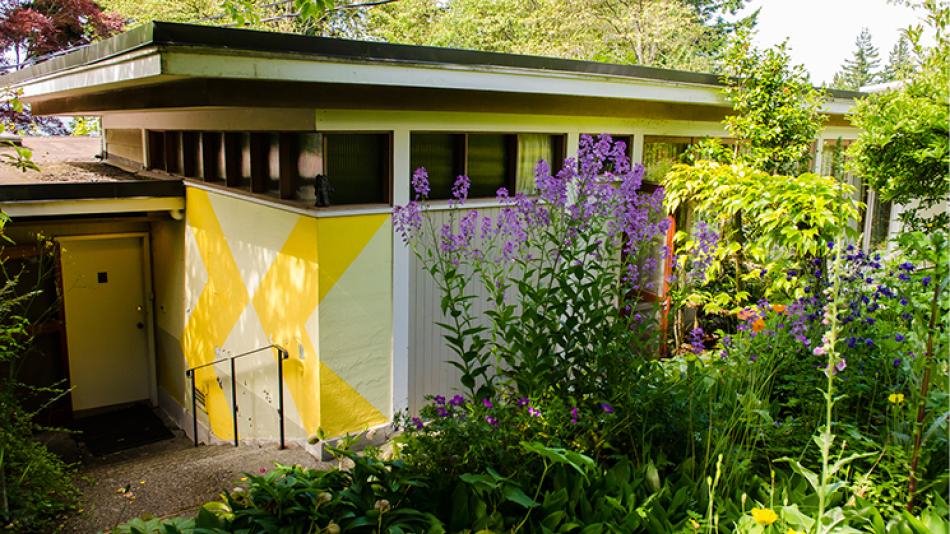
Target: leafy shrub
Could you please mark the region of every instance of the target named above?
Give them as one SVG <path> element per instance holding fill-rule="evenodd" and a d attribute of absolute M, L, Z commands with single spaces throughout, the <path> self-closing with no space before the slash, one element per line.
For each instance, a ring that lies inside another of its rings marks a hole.
<path fill-rule="evenodd" d="M 18 532 L 48 532 L 54 529 L 64 514 L 73 510 L 79 494 L 73 483 L 70 468 L 33 436 L 43 428 L 32 420 L 36 414 L 23 407 L 23 400 L 40 394 L 44 400 L 58 393 L 55 388 L 38 391 L 18 381 L 19 364 L 28 354 L 31 343 L 30 324 L 25 311 L 34 292 L 18 289 L 18 273 L 8 273 L 0 260 L 0 369 L 4 376 L 0 377 L 0 526 Z M 0 211 L 0 240 L 7 240 L 2 231 L 7 217 Z"/>

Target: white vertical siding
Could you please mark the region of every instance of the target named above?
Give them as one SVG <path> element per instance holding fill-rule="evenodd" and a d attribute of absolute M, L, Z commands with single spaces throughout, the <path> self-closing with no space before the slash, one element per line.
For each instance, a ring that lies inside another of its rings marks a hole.
<path fill-rule="evenodd" d="M 417 257 L 413 256 L 410 266 L 409 327 L 409 411 L 415 414 L 426 403 L 425 396 L 439 394 L 449 396 L 461 392 L 460 371 L 447 362 L 458 359 L 443 339 L 443 329 L 435 323 L 445 321 L 440 308 L 441 294 L 438 285 Z M 481 297 L 473 300 L 473 315 L 483 316 L 488 307 L 485 298 L 488 294 L 482 289 L 480 281 L 473 279 L 470 288 L 473 293 Z M 445 223 L 449 221 L 452 210 L 429 211 L 436 232 Z M 499 212 L 498 208 L 481 208 L 480 213 L 493 216 Z M 455 211 L 457 217 L 465 212 Z"/>

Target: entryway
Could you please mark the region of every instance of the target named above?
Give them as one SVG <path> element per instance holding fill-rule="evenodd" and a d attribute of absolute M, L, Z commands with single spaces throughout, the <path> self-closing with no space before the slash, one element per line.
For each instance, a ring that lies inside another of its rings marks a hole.
<path fill-rule="evenodd" d="M 61 248 L 61 267 L 72 408 L 77 417 L 110 407 L 145 401 L 154 405 L 156 401 L 154 361 L 151 339 L 151 315 L 149 311 L 150 280 L 147 257 L 147 233 L 65 237 L 57 238 Z"/>

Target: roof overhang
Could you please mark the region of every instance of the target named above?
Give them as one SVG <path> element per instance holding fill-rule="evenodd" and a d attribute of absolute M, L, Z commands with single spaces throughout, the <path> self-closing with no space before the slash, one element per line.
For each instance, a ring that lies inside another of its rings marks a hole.
<path fill-rule="evenodd" d="M 21 88 L 25 100 L 35 105 L 56 101 L 55 112 L 69 114 L 69 101 L 78 103 L 84 95 L 102 95 L 194 79 L 319 85 L 323 86 L 363 88 L 367 87 L 427 91 L 465 91 L 482 93 L 681 104 L 728 108 L 719 78 L 713 75 L 634 66 L 551 58 L 309 37 L 305 36 L 167 23 L 151 23 L 107 40 L 2 77 L 1 83 Z M 858 93 L 834 91 L 824 111 L 838 116 L 849 111 Z M 321 107 L 321 101 L 314 98 L 312 107 Z M 101 99 L 102 112 L 109 104 Z"/>
<path fill-rule="evenodd" d="M 65 183 L 61 182 L 0 185 L 0 208 L 11 217 L 24 217 L 170 211 L 184 209 L 184 189 L 180 180 L 137 180 L 135 181 Z"/>

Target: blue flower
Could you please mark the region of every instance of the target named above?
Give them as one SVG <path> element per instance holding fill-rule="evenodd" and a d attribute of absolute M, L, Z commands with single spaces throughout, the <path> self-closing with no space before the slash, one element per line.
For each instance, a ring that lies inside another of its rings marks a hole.
<path fill-rule="evenodd" d="M 898 342 L 903 342 L 905 338 L 905 336 L 899 333 L 898 332 L 895 336 L 895 340 Z"/>
<path fill-rule="evenodd" d="M 930 283 L 931 279 L 931 278 L 929 275 L 924 277 L 921 280 L 921 284 L 925 287 Z"/>
<path fill-rule="evenodd" d="M 896 358 L 895 360 L 894 358 L 893 365 L 895 367 L 899 367 L 901 363 L 901 359 L 900 358 Z"/>

